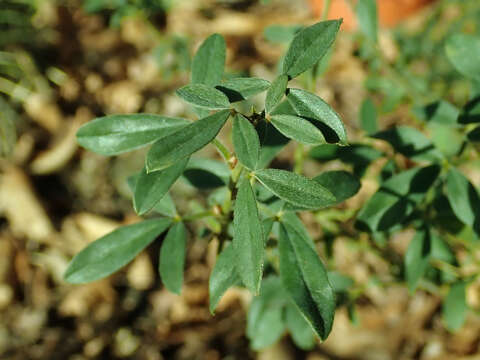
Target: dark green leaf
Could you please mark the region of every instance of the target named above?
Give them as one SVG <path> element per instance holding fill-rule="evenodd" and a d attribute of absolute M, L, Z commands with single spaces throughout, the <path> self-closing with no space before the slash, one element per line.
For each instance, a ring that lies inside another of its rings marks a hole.
<path fill-rule="evenodd" d="M 270 121 L 282 134 L 301 143 L 312 145 L 318 145 L 326 142 L 321 131 L 316 128 L 312 123 L 300 117 L 291 115 L 272 115 Z"/>
<path fill-rule="evenodd" d="M 431 253 L 431 241 L 430 232 L 427 230 L 418 230 L 411 241 L 406 252 L 404 264 L 405 268 L 407 282 L 410 293 L 414 293 L 415 290 L 419 281 L 424 275 L 428 267 Z"/>
<path fill-rule="evenodd" d="M 436 165 L 426 167 L 420 168 L 414 168 L 391 177 L 384 182 L 379 189 L 367 202 L 360 211 L 357 217 L 357 225 L 363 230 L 374 232 L 387 230 L 405 220 L 412 212 L 415 208 L 424 198 L 426 193 L 430 187 L 435 181 L 441 169 Z"/>
<path fill-rule="evenodd" d="M 213 140 L 225 123 L 230 114 L 230 110 L 223 110 L 207 117 L 196 121 L 185 127 L 179 131 L 161 139 L 153 144 L 146 158 L 146 166 L 148 172 L 161 170 L 170 166 L 180 160 L 189 156 L 206 145 Z"/>
<path fill-rule="evenodd" d="M 256 168 L 262 168 L 267 166 L 285 146 L 290 140 L 282 134 L 272 125 L 268 122 L 261 120 L 257 126 L 258 131 L 261 145 L 259 160 Z"/>
<path fill-rule="evenodd" d="M 228 98 L 230 102 L 242 101 L 252 96 L 267 90 L 271 86 L 269 81 L 258 78 L 233 78 L 226 81 L 215 87 L 224 93 Z"/>
<path fill-rule="evenodd" d="M 240 114 L 238 114 L 234 117 L 233 124 L 232 135 L 235 152 L 237 157 L 240 162 L 249 169 L 255 170 L 259 159 L 260 149 L 260 141 L 257 132 L 254 127 L 247 118 Z"/>
<path fill-rule="evenodd" d="M 213 34 L 204 41 L 196 53 L 192 62 L 192 83 L 196 83 L 214 86 L 218 84 L 223 76 L 226 53 L 226 46 L 225 41 L 221 35 L 217 34 Z"/>
<path fill-rule="evenodd" d="M 357 4 L 356 10 L 360 28 L 361 30 L 371 41 L 376 42 L 377 40 L 378 25 L 377 14 L 377 6 L 375 0 L 359 0 Z"/>
<path fill-rule="evenodd" d="M 480 122 L 480 96 L 476 95 L 478 96 L 473 97 L 463 108 L 461 113 L 459 117 L 459 123 L 464 124 L 472 123 L 476 123 Z"/>
<path fill-rule="evenodd" d="M 480 126 L 477 127 L 470 131 L 467 135 L 468 140 L 472 142 L 480 142 Z"/>
<path fill-rule="evenodd" d="M 250 340 L 251 347 L 255 350 L 259 350 L 273 344 L 282 336 L 285 329 L 283 318 L 283 309 L 287 301 L 285 292 L 282 286 L 279 278 L 271 276 L 263 281 L 259 296 L 254 297 L 250 304 L 247 316 L 247 336 Z"/>
<path fill-rule="evenodd" d="M 465 321 L 468 309 L 466 301 L 466 283 L 463 281 L 458 281 L 452 285 L 449 292 L 444 300 L 442 311 L 442 317 L 447 329 L 453 332 L 458 331 L 463 325 Z"/>
<path fill-rule="evenodd" d="M 287 88 L 288 80 L 288 76 L 284 75 L 279 75 L 271 84 L 267 92 L 265 103 L 265 110 L 268 115 L 280 102 L 283 98 L 285 94 Z"/>
<path fill-rule="evenodd" d="M 147 173 L 145 167 L 142 171 L 136 183 L 134 195 L 134 209 L 139 215 L 143 215 L 154 207 L 163 197 L 168 191 L 173 184 L 180 176 L 183 172 L 188 162 L 188 158 L 181 160 L 175 164 L 165 169 L 158 171 Z"/>
<path fill-rule="evenodd" d="M 377 113 L 375 105 L 371 99 L 367 99 L 363 101 L 360 111 L 360 121 L 362 129 L 368 134 L 372 134 L 378 131 L 377 118 Z"/>
<path fill-rule="evenodd" d="M 342 144 L 347 144 L 347 136 L 345 128 L 339 116 L 329 105 L 316 95 L 300 89 L 289 89 L 287 98 L 293 108 L 299 116 L 309 119 L 321 130 L 325 138 L 329 142 L 338 142 Z"/>
<path fill-rule="evenodd" d="M 332 193 L 318 183 L 301 175 L 293 173 L 288 171 L 276 169 L 263 169 L 255 172 L 255 177 L 266 187 L 278 197 L 295 205 L 312 209 L 318 209 L 333 205 L 336 200 Z"/>
<path fill-rule="evenodd" d="M 335 309 L 335 298 L 333 290 L 328 281 L 327 274 L 320 259 L 312 246 L 305 242 L 297 231 L 287 223 L 283 223 L 280 227 L 280 238 L 279 242 L 280 260 L 280 275 L 285 288 L 299 309 L 315 330 L 322 340 L 326 339 L 332 328 Z"/>
<path fill-rule="evenodd" d="M 155 206 L 153 209 L 156 213 L 166 216 L 171 217 L 175 217 L 177 214 L 177 212 L 175 204 L 169 193 L 167 192 L 162 198 Z"/>
<path fill-rule="evenodd" d="M 475 188 L 463 174 L 453 167 L 451 167 L 447 174 L 446 183 L 446 191 L 449 202 L 455 214 L 463 223 L 476 228 L 479 224 L 476 215 L 480 210 L 480 201 L 478 193 Z"/>
<path fill-rule="evenodd" d="M 113 273 L 128 263 L 134 258 L 158 236 L 167 229 L 172 220 L 163 218 L 159 219 L 146 220 L 132 225 L 124 226 L 102 237 L 90 244 L 73 258 L 68 267 L 64 275 L 65 280 L 70 283 L 85 283 L 97 280 L 105 277 Z"/>
<path fill-rule="evenodd" d="M 341 24 L 342 20 L 330 20 L 317 23 L 311 26 L 305 28 L 299 32 L 297 34 L 292 41 L 283 62 L 283 73 L 287 75 L 292 79 L 302 73 L 317 63 L 327 52 L 333 43 Z"/>
<path fill-rule="evenodd" d="M 290 333 L 292 337 L 294 343 L 300 348 L 304 350 L 311 350 L 315 345 L 315 334 L 312 328 L 294 304 L 288 304 L 285 310 L 285 320 L 286 326 Z"/>
<path fill-rule="evenodd" d="M 95 119 L 82 126 L 77 133 L 77 140 L 80 145 L 94 152 L 104 155 L 114 155 L 133 150 L 151 143 L 154 141 L 167 136 L 177 131 L 190 123 L 188 120 L 149 114 L 136 114 L 132 115 L 113 115 Z"/>
<path fill-rule="evenodd" d="M 349 198 L 355 195 L 360 189 L 361 185 L 358 179 L 350 173 L 346 171 L 338 170 L 340 171 L 330 171 L 324 172 L 316 177 L 312 179 L 320 184 L 327 189 L 334 195 L 336 199 L 336 203 L 340 203 Z"/>
<path fill-rule="evenodd" d="M 163 283 L 168 290 L 176 294 L 180 294 L 183 282 L 183 277 L 186 249 L 187 234 L 185 226 L 182 222 L 176 222 L 169 230 L 161 246 L 160 253 L 159 272 Z"/>
<path fill-rule="evenodd" d="M 445 47 L 447 56 L 454 67 L 465 76 L 472 79 L 480 80 L 480 63 L 478 60 L 480 57 L 480 37 L 468 34 L 456 33 L 447 39 Z"/>
<path fill-rule="evenodd" d="M 200 189 L 211 189 L 221 187 L 227 185 L 230 175 L 230 171 L 225 162 L 206 158 L 192 157 L 189 162 L 183 174 L 183 176 L 191 185 Z"/>
<path fill-rule="evenodd" d="M 222 92 L 213 87 L 207 85 L 201 84 L 190 84 L 182 87 L 176 90 L 176 94 L 189 103 L 195 106 L 202 108 L 214 110 L 219 109 L 226 109 L 230 107 L 230 103 L 228 97 Z"/>
<path fill-rule="evenodd" d="M 218 256 L 216 262 L 209 279 L 209 292 L 210 312 L 213 314 L 222 296 L 230 287 L 238 285 L 242 282 L 239 277 L 235 268 L 236 254 L 232 245 L 227 245 Z"/>
<path fill-rule="evenodd" d="M 233 244 L 235 252 L 236 265 L 237 271 L 246 287 L 253 293 L 258 293 L 263 269 L 264 247 L 264 238 L 262 228 L 259 217 L 256 200 L 248 178 L 244 178 L 239 187 L 234 207 L 234 218 L 233 223 L 234 229 Z"/>
<path fill-rule="evenodd" d="M 415 161 L 421 161 L 438 162 L 442 160 L 443 158 L 442 154 L 435 148 L 430 140 L 423 135 L 423 133 L 414 128 L 406 126 L 398 126 L 387 130 L 383 131 L 373 135 L 374 138 L 381 139 L 390 143 L 396 151 Z"/>

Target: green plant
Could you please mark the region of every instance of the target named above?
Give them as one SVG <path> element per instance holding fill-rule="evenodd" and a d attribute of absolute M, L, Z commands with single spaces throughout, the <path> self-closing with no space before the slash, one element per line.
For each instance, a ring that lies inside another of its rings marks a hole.
<path fill-rule="evenodd" d="M 161 214 L 138 223 L 120 228 L 94 242 L 74 257 L 65 274 L 66 282 L 84 283 L 108 276 L 126 264 L 163 233 L 167 232 L 161 247 L 159 272 L 165 286 L 172 292 L 180 293 L 182 285 L 188 222 L 209 218 L 219 224 L 211 237 L 220 240 L 219 256 L 210 278 L 210 308 L 213 313 L 223 293 L 231 286 L 243 285 L 256 296 L 251 307 L 247 334 L 253 339 L 253 347 L 258 348 L 277 339 L 285 327 L 289 329 L 300 346 L 306 346 L 315 339 L 311 328 L 324 340 L 332 328 L 335 306 L 335 295 L 326 271 L 313 242 L 296 213 L 335 205 L 356 193 L 361 186 L 354 176 L 344 171 L 324 172 L 313 179 L 285 170 L 266 167 L 290 139 L 309 145 L 316 145 L 328 142 L 347 145 L 346 131 L 337 113 L 317 95 L 303 90 L 288 87 L 289 81 L 315 65 L 326 53 L 336 37 L 341 21 L 336 20 L 317 23 L 300 31 L 293 40 L 283 62 L 283 71 L 272 83 L 258 78 L 235 78 L 222 81 L 225 59 L 225 40 L 216 33 L 205 40 L 192 61 L 192 83 L 177 89 L 177 95 L 190 104 L 199 116 L 197 121 L 148 114 L 112 115 L 96 119 L 83 126 L 77 133 L 78 141 L 83 147 L 103 155 L 115 155 L 152 144 L 146 158 L 144 170 L 130 179 L 134 209 L 140 215 Z M 178 214 L 167 191 L 183 173 L 187 178 L 188 169 L 200 169 L 211 176 L 205 186 L 216 188 L 210 210 L 189 214 Z M 244 114 L 237 110 L 237 103 L 266 90 L 265 110 Z M 209 144 L 214 144 L 223 158 L 224 163 L 191 156 Z M 233 153 L 216 137 L 229 118 L 232 122 Z M 258 334 L 275 325 L 278 332 L 268 331 L 270 340 Z"/>

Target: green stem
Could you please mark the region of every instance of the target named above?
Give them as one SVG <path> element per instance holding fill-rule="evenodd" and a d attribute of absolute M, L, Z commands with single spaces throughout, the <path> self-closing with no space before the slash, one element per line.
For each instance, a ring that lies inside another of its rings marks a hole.
<path fill-rule="evenodd" d="M 327 19 L 329 10 L 331 4 L 331 0 L 324 0 L 322 12 L 322 16 L 321 19 L 323 21 Z"/>
<path fill-rule="evenodd" d="M 198 213 L 183 217 L 182 220 L 185 221 L 193 221 L 201 219 L 208 217 L 213 217 L 216 215 L 210 210 L 208 211 L 200 212 Z"/>
<path fill-rule="evenodd" d="M 298 143 L 295 150 L 294 157 L 295 164 L 294 167 L 294 172 L 298 174 L 302 174 L 303 172 L 304 163 L 305 157 L 304 145 L 300 143 Z"/>

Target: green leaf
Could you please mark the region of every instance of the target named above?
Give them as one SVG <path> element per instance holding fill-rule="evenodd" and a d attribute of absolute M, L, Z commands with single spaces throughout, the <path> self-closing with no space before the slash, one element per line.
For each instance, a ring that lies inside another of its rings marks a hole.
<path fill-rule="evenodd" d="M 378 133 L 372 136 L 372 137 L 389 142 L 396 151 L 415 161 L 439 162 L 443 159 L 443 155 L 437 150 L 429 139 L 421 132 L 414 128 L 406 126 L 398 126 Z"/>
<path fill-rule="evenodd" d="M 255 171 L 255 177 L 268 189 L 277 196 L 282 199 L 295 205 L 311 209 L 318 209 L 333 205 L 336 201 L 334 195 L 328 190 L 316 182 L 301 175 L 293 173 L 288 171 L 276 169 L 264 169 Z"/>
<path fill-rule="evenodd" d="M 445 47 L 446 53 L 448 58 L 452 64 L 460 73 L 469 78 L 473 79 L 480 80 L 480 63 L 478 60 L 480 57 L 480 37 L 467 34 L 456 33 L 447 39 Z"/>
<path fill-rule="evenodd" d="M 280 225 L 279 253 L 280 251 L 280 275 L 285 288 L 303 315 L 310 323 L 322 340 L 326 339 L 331 330 L 335 311 L 335 299 L 334 292 L 328 281 L 327 274 L 321 261 L 314 249 L 307 243 L 303 240 L 301 235 L 292 227 L 287 222 Z"/>
<path fill-rule="evenodd" d="M 348 292 L 348 290 L 352 288 L 352 287 L 355 283 L 353 279 L 351 277 L 344 275 L 339 272 L 335 271 L 329 271 L 328 274 L 328 278 L 331 285 L 335 292 L 335 293 L 339 294 Z"/>
<path fill-rule="evenodd" d="M 253 293 L 258 293 L 263 270 L 264 246 L 264 239 L 262 226 L 259 218 L 256 200 L 248 178 L 244 178 L 239 187 L 234 207 L 234 215 L 233 224 L 234 228 L 233 245 L 235 252 L 236 265 L 237 271 L 246 287 Z"/>
<path fill-rule="evenodd" d="M 192 83 L 196 83 L 214 86 L 219 83 L 223 75 L 226 56 L 226 46 L 224 38 L 218 34 L 212 34 L 201 45 L 195 55 L 192 62 Z"/>
<path fill-rule="evenodd" d="M 171 227 L 162 243 L 160 251 L 159 268 L 159 272 L 163 283 L 168 290 L 179 295 L 182 287 L 186 250 L 187 233 L 185 226 L 182 222 L 177 222 Z"/>
<path fill-rule="evenodd" d="M 230 102 L 242 101 L 252 96 L 267 90 L 270 86 L 270 82 L 259 78 L 255 78 L 236 78 L 230 79 L 216 86 L 216 88 L 224 93 L 228 98 Z"/>
<path fill-rule="evenodd" d="M 463 108 L 458 121 L 462 124 L 476 123 L 480 122 L 480 96 L 477 95 L 468 102 L 467 103 Z M 479 83 L 480 85 L 480 80 Z"/>
<path fill-rule="evenodd" d="M 283 25 L 271 25 L 266 27 L 263 33 L 266 40 L 275 43 L 289 43 L 293 39 L 295 35 L 298 31 L 302 29 L 302 26 L 298 25 L 285 26 Z"/>
<path fill-rule="evenodd" d="M 425 105 L 427 106 L 417 106 L 412 109 L 413 114 L 423 121 L 445 125 L 458 125 L 457 121 L 459 116 L 460 111 L 458 108 L 447 101 L 441 100 Z"/>
<path fill-rule="evenodd" d="M 282 134 L 301 143 L 312 145 L 318 145 L 326 142 L 321 131 L 317 129 L 314 125 L 307 120 L 297 116 L 287 115 L 272 115 L 270 121 Z"/>
<path fill-rule="evenodd" d="M 292 41 L 283 62 L 283 73 L 289 76 L 289 78 L 294 78 L 316 64 L 327 52 L 333 43 L 343 20 L 330 20 L 317 23 L 311 26 L 305 28 L 299 32 L 297 34 Z"/>
<path fill-rule="evenodd" d="M 279 278 L 271 276 L 262 282 L 261 292 L 259 296 L 254 297 L 250 304 L 247 316 L 247 327 L 246 332 L 247 336 L 250 340 L 250 345 L 253 350 L 259 350 L 271 345 L 278 341 L 283 334 L 285 329 L 285 325 L 283 319 L 283 311 L 286 301 L 285 297 L 286 295 Z"/>
<path fill-rule="evenodd" d="M 3 98 L 0 98 L 0 157 L 4 156 L 8 156 L 12 154 L 17 138 L 15 122 L 16 114 L 14 110 L 10 106 Z"/>
<path fill-rule="evenodd" d="M 377 6 L 375 0 L 360 0 L 357 4 L 356 11 L 359 24 L 361 30 L 371 41 L 376 42 L 377 40 L 378 25 L 377 14 Z"/>
<path fill-rule="evenodd" d="M 278 131 L 271 123 L 261 120 L 257 126 L 259 136 L 261 145 L 259 160 L 257 164 L 257 168 L 263 168 L 267 166 L 277 155 L 285 146 L 290 140 Z"/>
<path fill-rule="evenodd" d="M 196 121 L 176 132 L 154 143 L 147 155 L 146 160 L 146 164 L 147 172 L 161 170 L 170 166 L 180 160 L 189 156 L 203 147 L 213 140 L 225 123 L 230 114 L 230 110 L 224 110 Z"/>
<path fill-rule="evenodd" d="M 210 312 L 213 314 L 220 300 L 226 291 L 231 287 L 241 284 L 241 280 L 235 268 L 236 257 L 236 253 L 232 245 L 227 245 L 218 256 L 216 262 L 209 279 L 209 294 Z"/>
<path fill-rule="evenodd" d="M 186 168 L 182 176 L 193 186 L 200 189 L 210 189 L 222 187 L 228 184 L 230 174 L 230 170 L 225 162 L 206 158 L 192 157 L 188 163 Z"/>
<path fill-rule="evenodd" d="M 407 283 L 410 293 L 414 293 L 419 281 L 424 275 L 429 265 L 432 244 L 429 230 L 418 230 L 411 241 L 406 252 L 404 262 Z"/>
<path fill-rule="evenodd" d="M 172 198 L 168 192 L 162 197 L 162 198 L 155 206 L 153 209 L 156 213 L 173 218 L 177 215 L 177 210 L 174 202 Z"/>
<path fill-rule="evenodd" d="M 113 273 L 128 263 L 134 258 L 158 236 L 167 229 L 171 222 L 170 219 L 161 218 L 159 219 L 146 220 L 135 224 L 121 227 L 91 243 L 73 258 L 68 267 L 64 275 L 65 281 L 75 284 L 85 283 L 97 280 L 105 277 Z"/>
<path fill-rule="evenodd" d="M 358 179 L 350 173 L 342 170 L 336 171 L 328 171 L 324 172 L 316 177 L 311 179 L 317 182 L 332 193 L 336 199 L 336 203 L 340 203 L 353 196 L 359 191 L 361 185 Z"/>
<path fill-rule="evenodd" d="M 360 121 L 362 129 L 368 134 L 372 134 L 378 131 L 377 117 L 377 113 L 375 105 L 371 99 L 365 99 L 361 105 L 360 114 Z"/>
<path fill-rule="evenodd" d="M 151 210 L 163 197 L 168 191 L 173 184 L 180 176 L 183 172 L 188 162 L 188 158 L 186 158 L 163 170 L 147 173 L 145 167 L 142 171 L 136 183 L 134 194 L 134 200 L 133 202 L 135 211 L 140 215 L 142 215 Z"/>
<path fill-rule="evenodd" d="M 480 210 L 480 201 L 478 193 L 476 189 L 462 173 L 452 166 L 447 173 L 446 184 L 446 193 L 450 204 L 455 214 L 463 223 L 476 228 L 479 224 L 476 215 Z"/>
<path fill-rule="evenodd" d="M 136 114 L 132 115 L 112 115 L 95 119 L 80 127 L 77 133 L 77 140 L 80 145 L 89 150 L 104 155 L 113 155 L 137 149 L 169 135 L 184 127 L 190 123 L 188 120 L 149 114 Z"/>
<path fill-rule="evenodd" d="M 272 83 L 268 89 L 265 101 L 265 110 L 267 114 L 271 113 L 271 112 L 280 102 L 283 98 L 285 94 L 287 88 L 288 82 L 288 77 L 285 75 L 279 75 Z"/>
<path fill-rule="evenodd" d="M 449 292 L 444 300 L 442 311 L 442 317 L 446 327 L 450 331 L 455 332 L 459 330 L 463 325 L 466 319 L 468 308 L 466 301 L 466 283 L 463 281 L 459 281 L 451 285 Z"/>
<path fill-rule="evenodd" d="M 325 138 L 329 142 L 347 144 L 347 136 L 345 128 L 339 116 L 329 105 L 316 95 L 300 89 L 289 89 L 287 99 L 299 116 L 309 119 L 321 130 Z"/>
<path fill-rule="evenodd" d="M 357 219 L 357 227 L 363 230 L 372 232 L 381 231 L 385 231 L 405 220 L 425 197 L 426 193 L 438 177 L 440 169 L 436 164 L 428 167 L 418 168 L 414 168 L 388 178 L 381 186 L 379 190 L 372 196 L 362 208 L 358 214 Z"/>
<path fill-rule="evenodd" d="M 254 127 L 247 118 L 240 114 L 238 114 L 234 117 L 233 124 L 232 135 L 235 152 L 237 157 L 240 162 L 249 169 L 255 170 L 259 159 L 260 149 L 260 141 L 257 133 Z"/>
<path fill-rule="evenodd" d="M 286 326 L 290 333 L 293 341 L 297 346 L 303 350 L 311 350 L 315 345 L 316 340 L 315 335 L 312 328 L 308 322 L 303 316 L 301 312 L 292 304 L 288 304 L 285 310 L 285 322 Z"/>
<path fill-rule="evenodd" d="M 219 109 L 226 109 L 230 107 L 230 103 L 228 97 L 222 92 L 213 87 L 207 85 L 201 84 L 188 84 L 176 90 L 176 94 L 184 100 L 189 103 L 195 106 L 202 108 L 214 110 Z"/>
<path fill-rule="evenodd" d="M 465 137 L 461 129 L 450 125 L 446 125 L 435 123 L 428 123 L 428 130 L 433 144 L 444 156 L 449 157 L 457 155 L 461 150 L 464 145 L 465 141 Z"/>

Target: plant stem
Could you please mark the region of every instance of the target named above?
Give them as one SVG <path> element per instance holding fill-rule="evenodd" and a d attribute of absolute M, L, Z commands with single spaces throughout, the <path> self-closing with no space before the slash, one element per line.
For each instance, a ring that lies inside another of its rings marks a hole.
<path fill-rule="evenodd" d="M 305 156 L 304 145 L 300 143 L 298 143 L 295 150 L 294 157 L 295 164 L 294 167 L 294 172 L 298 174 L 302 174 L 303 172 L 303 168 Z"/>
<path fill-rule="evenodd" d="M 190 215 L 191 216 L 186 216 L 181 219 L 184 221 L 192 221 L 205 218 L 206 217 L 213 217 L 216 215 L 210 210 L 206 211 L 205 211 Z"/>
<path fill-rule="evenodd" d="M 324 0 L 322 12 L 322 16 L 321 19 L 322 21 L 326 20 L 328 16 L 329 10 L 331 4 L 331 0 Z"/>

